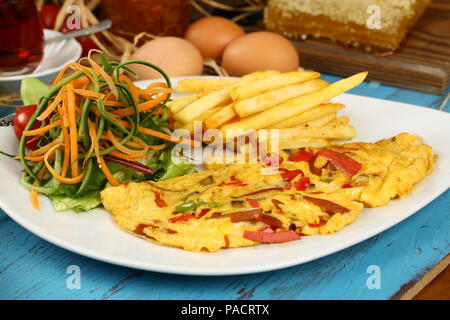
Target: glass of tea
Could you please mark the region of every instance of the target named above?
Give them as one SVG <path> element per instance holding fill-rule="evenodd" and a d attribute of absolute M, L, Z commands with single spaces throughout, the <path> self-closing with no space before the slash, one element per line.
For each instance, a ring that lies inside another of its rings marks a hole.
<path fill-rule="evenodd" d="M 0 76 L 7 76 L 18 75 L 32 72 L 39 64 L 42 58 L 43 54 L 44 43 L 43 32 L 34 0 L 0 0 Z"/>

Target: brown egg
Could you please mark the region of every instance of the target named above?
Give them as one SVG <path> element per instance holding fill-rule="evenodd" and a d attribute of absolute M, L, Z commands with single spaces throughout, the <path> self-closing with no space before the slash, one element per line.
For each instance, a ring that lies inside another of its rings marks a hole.
<path fill-rule="evenodd" d="M 187 28 L 189 29 L 186 31 L 185 38 L 196 46 L 201 51 L 203 58 L 220 59 L 222 56 L 223 52 L 228 44 L 237 38 L 245 35 L 245 31 L 239 25 L 232 21 L 222 17 L 214 17 L 206 17 L 198 20 Z"/>
<path fill-rule="evenodd" d="M 223 66 L 228 73 L 233 76 L 242 76 L 252 72 L 266 70 L 277 70 L 281 72 L 295 71 L 299 68 L 300 60 L 299 54 L 292 43 L 282 36 L 271 32 L 262 31 L 258 32 L 250 33 L 235 40 L 228 45 L 225 50 L 222 58 Z"/>
<path fill-rule="evenodd" d="M 165 71 L 170 77 L 181 76 L 193 76 L 202 74 L 203 66 L 203 59 L 201 54 L 196 47 L 185 39 L 174 37 L 160 37 L 146 43 L 135 51 L 130 60 L 142 60 L 147 61 L 156 65 Z M 133 64 L 128 67 L 136 72 L 140 80 L 163 77 L 157 71 L 145 66 L 136 64 Z"/>

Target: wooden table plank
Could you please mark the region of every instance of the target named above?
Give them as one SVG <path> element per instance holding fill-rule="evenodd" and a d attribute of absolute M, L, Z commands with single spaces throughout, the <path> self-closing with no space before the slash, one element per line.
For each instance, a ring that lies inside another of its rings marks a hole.
<path fill-rule="evenodd" d="M 142 271 L 103 263 L 61 249 L 33 235 L 18 225 L 0 211 L 0 298 L 5 299 L 388 299 L 394 297 L 404 285 L 412 281 L 418 283 L 436 264 L 449 254 L 450 191 L 448 191 L 411 217 L 394 227 L 353 247 L 312 262 L 282 270 L 250 275 L 218 277 L 195 277 L 171 275 Z M 352 91 L 353 93 L 437 108 L 444 97 L 370 83 L 365 83 Z M 81 289 L 68 290 L 66 282 L 70 275 L 65 272 L 70 265 L 79 266 L 81 271 Z M 367 269 L 371 265 L 379 266 L 381 273 L 381 289 L 368 289 L 366 282 L 369 276 Z M 334 81 L 337 77 L 324 75 L 325 80 Z"/>

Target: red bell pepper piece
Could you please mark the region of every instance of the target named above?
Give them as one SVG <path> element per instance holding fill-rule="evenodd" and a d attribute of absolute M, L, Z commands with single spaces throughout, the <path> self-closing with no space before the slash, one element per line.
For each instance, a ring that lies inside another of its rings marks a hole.
<path fill-rule="evenodd" d="M 290 181 L 294 179 L 299 175 L 303 175 L 303 172 L 300 170 L 290 170 L 292 171 L 288 171 L 281 173 L 281 175 L 284 181 Z"/>
<path fill-rule="evenodd" d="M 273 199 L 271 200 L 273 204 L 278 211 L 278 212 L 283 213 L 282 209 L 280 205 L 284 205 L 285 204 L 281 201 L 277 199 Z"/>
<path fill-rule="evenodd" d="M 326 159 L 332 163 L 336 167 L 340 169 L 350 178 L 357 174 L 362 167 L 362 164 L 345 155 L 344 154 L 327 149 L 323 149 L 318 152 L 318 154 Z"/>
<path fill-rule="evenodd" d="M 233 176 L 229 179 L 232 181 L 228 182 L 223 182 L 219 185 L 221 186 L 226 185 L 243 186 L 247 186 L 248 185 L 242 182 L 242 181 L 238 179 L 234 176 Z"/>
<path fill-rule="evenodd" d="M 210 210 L 209 208 L 205 208 L 203 209 L 202 209 L 200 213 L 197 217 L 197 219 L 199 219 L 208 213 Z"/>
<path fill-rule="evenodd" d="M 249 204 L 250 206 L 254 208 L 258 208 L 260 207 L 259 203 L 256 199 L 246 198 L 246 200 Z"/>
<path fill-rule="evenodd" d="M 303 196 L 304 199 L 310 202 L 319 207 L 326 212 L 330 214 L 343 213 L 349 212 L 350 210 L 340 205 L 328 200 L 317 198 L 307 196 Z"/>
<path fill-rule="evenodd" d="M 289 156 L 288 160 L 291 161 L 295 162 L 304 161 L 309 162 L 313 157 L 314 156 L 312 152 L 310 151 L 300 151 Z"/>
<path fill-rule="evenodd" d="M 294 187 L 299 191 L 305 191 L 308 187 L 310 183 L 310 181 L 309 177 L 304 177 L 302 178 L 294 184 Z"/>
<path fill-rule="evenodd" d="M 278 228 L 282 226 L 282 221 L 277 218 L 270 215 L 264 214 L 261 217 L 261 221 L 275 228 Z"/>
<path fill-rule="evenodd" d="M 170 222 L 174 223 L 182 221 L 186 221 L 190 219 L 194 218 L 196 217 L 188 213 L 186 213 L 180 216 L 169 219 L 169 223 Z"/>
<path fill-rule="evenodd" d="M 261 231 L 244 231 L 243 237 L 250 240 L 257 242 L 266 243 L 279 243 L 292 241 L 296 240 L 300 240 L 300 236 L 293 231 L 272 232 L 272 233 Z"/>
<path fill-rule="evenodd" d="M 152 192 L 155 194 L 155 203 L 156 203 L 158 207 L 163 208 L 163 207 L 167 207 L 167 204 L 165 202 L 161 197 L 160 193 L 155 191 Z"/>

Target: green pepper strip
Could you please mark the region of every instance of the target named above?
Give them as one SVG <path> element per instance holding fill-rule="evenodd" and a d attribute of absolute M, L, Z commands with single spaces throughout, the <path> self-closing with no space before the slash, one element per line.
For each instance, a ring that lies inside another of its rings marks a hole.
<path fill-rule="evenodd" d="M 83 106 L 82 110 L 82 114 L 80 120 L 79 128 L 78 133 L 79 138 L 82 140 L 85 145 L 85 149 L 90 143 L 88 131 L 88 117 L 90 109 L 91 106 L 93 101 L 90 99 L 86 99 Z"/>
<path fill-rule="evenodd" d="M 93 167 L 93 159 L 89 159 L 87 162 L 86 168 L 85 175 L 81 184 L 78 190 L 75 194 L 74 196 L 75 198 L 79 196 L 85 191 L 88 186 L 89 181 L 92 173 Z"/>

